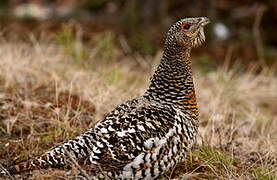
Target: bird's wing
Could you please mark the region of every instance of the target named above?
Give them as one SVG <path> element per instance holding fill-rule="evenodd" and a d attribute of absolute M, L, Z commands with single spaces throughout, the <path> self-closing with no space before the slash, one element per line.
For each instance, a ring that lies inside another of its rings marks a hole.
<path fill-rule="evenodd" d="M 129 103 L 123 104 L 119 106 L 95 126 L 94 131 L 97 135 L 98 151 L 100 153 L 92 153 L 90 160 L 100 165 L 112 167 L 123 167 L 135 159 L 139 154 L 148 152 L 156 146 L 166 143 L 167 138 L 169 138 L 169 134 L 172 129 L 176 128 L 176 118 L 180 120 L 179 113 L 176 109 L 168 106 L 154 105 L 150 104 L 141 106 L 135 103 L 133 107 L 130 101 Z"/>

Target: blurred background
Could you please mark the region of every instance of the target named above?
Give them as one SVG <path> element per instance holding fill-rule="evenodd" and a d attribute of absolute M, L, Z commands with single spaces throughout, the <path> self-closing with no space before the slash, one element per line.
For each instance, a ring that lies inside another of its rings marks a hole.
<path fill-rule="evenodd" d="M 250 66 L 254 64 L 260 66 L 270 66 L 274 64 L 277 56 L 277 35 L 276 31 L 277 21 L 277 3 L 273 0 L 202 0 L 200 1 L 192 0 L 108 0 L 0 0 L 0 36 L 11 41 L 26 41 L 30 40 L 30 35 L 37 40 L 49 41 L 54 40 L 66 48 L 68 52 L 72 50 L 69 44 L 77 39 L 83 44 L 90 48 L 100 48 L 100 51 L 109 51 L 104 58 L 108 59 L 112 57 L 116 57 L 112 49 L 117 49 L 122 50 L 125 55 L 138 54 L 141 56 L 155 56 L 158 51 L 162 49 L 165 34 L 170 25 L 181 18 L 192 16 L 206 16 L 210 18 L 213 23 L 206 27 L 207 40 L 207 44 L 193 51 L 194 62 L 202 68 L 203 72 L 211 70 L 217 66 L 227 62 L 229 65 L 238 64 L 242 67 Z M 80 61 L 89 59 L 86 55 L 86 51 L 83 47 L 78 53 L 72 55 Z"/>
<path fill-rule="evenodd" d="M 12 164 L 33 157 L 67 139 L 75 137 L 87 127 L 91 127 L 119 104 L 142 94 L 148 86 L 150 77 L 158 64 L 162 55 L 165 34 L 172 24 L 184 17 L 207 16 L 212 22 L 205 27 L 207 41 L 201 47 L 193 49 L 192 56 L 195 86 L 200 112 L 200 124 L 197 145 L 186 160 L 171 174 L 172 178 L 183 177 L 180 179 L 276 179 L 277 169 L 277 30 L 277 0 L 129 0 L 0 0 L 0 162 L 5 168 Z M 73 175 L 64 171 L 52 171 L 44 174 L 39 171 L 34 179 L 44 179 L 48 177 L 66 177 L 63 179 L 75 179 Z M 31 179 L 26 173 L 26 179 Z"/>

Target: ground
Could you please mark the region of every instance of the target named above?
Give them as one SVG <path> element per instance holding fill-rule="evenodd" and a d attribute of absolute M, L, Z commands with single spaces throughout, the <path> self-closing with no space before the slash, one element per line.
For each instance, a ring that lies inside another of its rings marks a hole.
<path fill-rule="evenodd" d="M 93 125 L 118 104 L 142 94 L 148 86 L 150 76 L 157 65 L 161 56 L 161 51 L 154 57 L 143 57 L 139 55 L 126 56 L 119 50 L 106 52 L 114 47 L 106 47 L 102 45 L 88 51 L 78 43 L 68 46 L 61 43 L 47 42 L 38 42 L 34 39 L 29 43 L 1 41 L 0 50 L 0 162 L 4 167 L 38 155 L 55 145 L 73 137 Z M 255 68 L 242 71 L 238 65 L 230 69 L 227 64 L 212 71 L 202 73 L 200 68 L 194 66 L 194 80 L 200 112 L 200 126 L 196 144 L 184 162 L 180 163 L 172 172 L 168 172 L 165 177 L 173 179 L 277 179 L 277 80 L 275 67 L 265 68 L 257 74 Z M 72 167 L 71 171 L 55 170 L 46 170 L 36 171 L 30 176 L 24 174 L 15 178 L 48 179 L 64 179 L 77 177 L 78 167 Z"/>

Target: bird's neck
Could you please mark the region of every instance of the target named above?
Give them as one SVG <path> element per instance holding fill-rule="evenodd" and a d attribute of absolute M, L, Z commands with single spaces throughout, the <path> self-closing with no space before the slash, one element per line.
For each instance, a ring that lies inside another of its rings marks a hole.
<path fill-rule="evenodd" d="M 162 59 L 160 63 L 151 80 L 150 85 L 147 91 L 146 90 L 146 95 L 152 99 L 164 103 L 177 105 L 187 110 L 194 112 L 197 116 L 198 112 L 192 75 L 190 54 L 191 48 L 182 47 L 177 44 L 169 45 L 164 47 L 166 47 L 164 51 Z"/>

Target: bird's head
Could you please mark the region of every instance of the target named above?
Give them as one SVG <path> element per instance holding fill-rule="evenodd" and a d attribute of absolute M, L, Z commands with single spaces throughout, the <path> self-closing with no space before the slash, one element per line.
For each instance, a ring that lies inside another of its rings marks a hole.
<path fill-rule="evenodd" d="M 168 43 L 172 42 L 177 43 L 177 44 L 182 46 L 193 47 L 201 45 L 205 40 L 204 27 L 204 26 L 210 22 L 208 18 L 206 17 L 196 17 L 194 18 L 186 18 L 182 19 L 171 26 L 170 30 L 168 32 L 167 37 L 167 41 Z"/>

